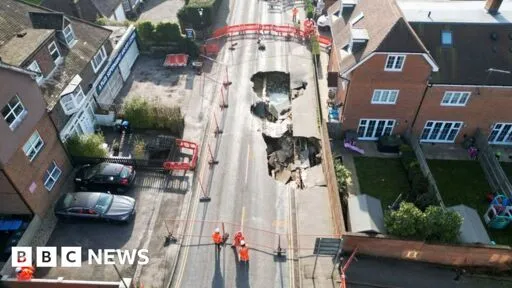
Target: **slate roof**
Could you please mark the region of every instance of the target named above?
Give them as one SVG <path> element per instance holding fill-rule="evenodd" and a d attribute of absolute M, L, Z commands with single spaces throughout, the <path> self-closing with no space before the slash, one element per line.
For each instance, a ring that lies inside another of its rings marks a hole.
<path fill-rule="evenodd" d="M 115 10 L 122 2 L 122 0 L 79 0 L 77 4 L 79 5 L 82 14 L 80 18 L 93 22 L 99 17 L 104 17 L 109 18 L 113 15 Z M 68 15 L 79 16 L 74 13 L 74 8 L 72 3 L 68 0 L 43 0 L 40 5 L 53 10 L 62 12 Z"/>
<path fill-rule="evenodd" d="M 427 53 L 426 49 L 416 36 L 412 29 L 404 18 L 398 6 L 394 0 L 359 0 L 354 9 L 346 9 L 352 12 L 348 15 L 340 15 L 333 23 L 331 28 L 335 45 L 339 49 L 340 67 L 340 71 L 345 72 L 367 56 L 374 52 L 406 52 Z M 351 20 L 359 16 L 362 12 L 364 17 L 353 25 L 353 28 L 366 29 L 369 39 L 367 44 L 349 54 L 341 49 L 350 42 L 352 24 L 350 24 Z M 337 9 L 331 8 L 328 10 L 332 13 Z"/>
<path fill-rule="evenodd" d="M 108 39 L 111 31 L 98 26 L 73 17 L 65 16 L 71 23 L 73 30 L 78 41 L 71 49 L 67 49 L 64 45 L 59 45 L 59 49 L 64 59 L 51 79 L 41 88 L 49 110 L 53 109 L 60 99 L 60 93 L 76 74 L 79 74 L 88 64 L 100 48 Z M 18 33 L 26 29 L 32 28 L 32 24 L 29 16 L 29 12 L 54 12 L 54 11 L 41 7 L 14 0 L 2 0 L 2 5 L 0 5 L 0 47 L 4 45 Z"/>
<path fill-rule="evenodd" d="M 19 33 L 9 41 L 0 47 L 0 55 L 3 61 L 12 65 L 19 66 L 35 52 L 35 50 L 49 38 L 55 34 L 55 30 L 43 29 L 25 29 Z"/>

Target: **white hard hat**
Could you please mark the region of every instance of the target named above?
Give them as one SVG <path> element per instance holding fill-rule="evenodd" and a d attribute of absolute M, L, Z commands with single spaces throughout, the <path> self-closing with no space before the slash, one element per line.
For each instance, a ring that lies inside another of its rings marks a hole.
<path fill-rule="evenodd" d="M 22 271 L 21 267 L 16 267 L 15 271 L 16 273 L 20 273 Z"/>
<path fill-rule="evenodd" d="M 220 231 L 220 229 L 219 228 L 215 228 L 215 233 L 219 233 Z"/>
<path fill-rule="evenodd" d="M 242 239 L 240 243 L 242 246 L 245 245 L 245 241 L 243 240 Z"/>

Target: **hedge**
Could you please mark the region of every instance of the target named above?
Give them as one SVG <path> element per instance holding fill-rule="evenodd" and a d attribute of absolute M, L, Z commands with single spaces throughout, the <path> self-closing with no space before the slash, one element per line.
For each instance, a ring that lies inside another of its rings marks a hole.
<path fill-rule="evenodd" d="M 199 54 L 199 48 L 195 42 L 186 38 L 181 34 L 179 25 L 175 23 L 165 22 L 158 23 L 156 26 L 152 23 L 148 21 L 137 23 L 137 31 L 140 41 L 142 50 L 148 50 L 152 47 L 157 46 L 165 46 L 170 48 L 168 52 L 181 53 L 186 53 L 195 59 Z"/>
<path fill-rule="evenodd" d="M 204 29 L 212 25 L 216 15 L 215 15 L 222 1 L 223 0 L 190 0 L 186 5 L 179 10 L 177 14 L 182 29 L 188 28 L 199 29 Z M 199 8 L 203 9 L 202 17 L 199 13 Z"/>

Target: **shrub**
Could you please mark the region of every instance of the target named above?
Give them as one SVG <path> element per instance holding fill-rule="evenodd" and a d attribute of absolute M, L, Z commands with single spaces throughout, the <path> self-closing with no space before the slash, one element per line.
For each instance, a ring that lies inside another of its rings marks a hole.
<path fill-rule="evenodd" d="M 142 129 L 168 129 L 170 133 L 180 137 L 184 129 L 184 119 L 179 107 L 168 107 L 150 103 L 140 97 L 135 97 L 124 103 L 123 110 L 124 118 L 129 121 L 132 127 Z"/>
<path fill-rule="evenodd" d="M 436 195 L 434 191 L 429 191 L 427 192 L 417 196 L 414 202 L 415 205 L 420 209 L 424 211 L 425 210 L 430 206 L 439 206 L 439 202 Z"/>
<path fill-rule="evenodd" d="M 447 243 L 453 243 L 457 242 L 460 228 L 462 224 L 462 217 L 457 212 L 453 211 L 445 210 L 438 206 L 430 206 L 425 209 L 426 229 L 426 240 L 429 241 Z"/>
<path fill-rule="evenodd" d="M 311 42 L 311 50 L 313 55 L 319 55 L 320 53 L 320 45 L 318 40 L 316 36 L 312 36 L 311 39 L 310 44 Z"/>
<path fill-rule="evenodd" d="M 145 155 L 145 143 L 143 139 L 139 137 L 136 137 L 134 143 L 134 150 L 133 148 L 135 158 L 138 159 L 143 159 Z"/>
<path fill-rule="evenodd" d="M 141 42 L 145 43 L 154 41 L 154 32 L 155 28 L 153 24 L 149 21 L 143 21 L 145 22 L 140 22 L 136 24 L 137 33 Z"/>
<path fill-rule="evenodd" d="M 457 241 L 460 227 L 462 223 L 462 218 L 456 211 L 447 211 L 438 206 L 428 206 L 424 213 L 412 203 L 402 202 L 399 209 L 395 211 L 391 210 L 387 211 L 384 219 L 386 228 L 389 234 L 402 238 L 421 240 L 425 240 L 433 242 L 453 243 Z"/>
<path fill-rule="evenodd" d="M 104 136 L 100 133 L 96 134 L 82 135 L 78 136 L 78 135 L 73 136 L 66 141 L 66 146 L 69 152 L 72 156 L 83 157 L 103 158 L 107 156 L 107 152 L 102 146 L 105 142 Z"/>
<path fill-rule="evenodd" d="M 401 202 L 399 210 L 390 210 L 386 211 L 384 219 L 386 229 L 389 234 L 395 236 L 402 238 L 422 240 L 425 238 L 425 216 L 423 212 L 411 203 L 407 202 Z"/>
<path fill-rule="evenodd" d="M 155 28 L 155 30 L 153 36 L 153 41 L 160 42 L 158 43 L 172 42 L 176 42 L 182 40 L 182 36 L 180 32 L 179 25 L 175 23 L 165 22 L 159 22 Z"/>
<path fill-rule="evenodd" d="M 311 19 L 313 19 L 314 15 L 315 8 L 314 7 L 311 3 L 310 5 L 306 6 L 306 18 Z"/>
<path fill-rule="evenodd" d="M 346 190 L 347 185 L 351 184 L 351 172 L 344 166 L 340 160 L 336 159 L 334 162 L 334 167 L 335 173 L 337 180 L 338 185 L 340 189 L 341 190 L 345 189 Z"/>

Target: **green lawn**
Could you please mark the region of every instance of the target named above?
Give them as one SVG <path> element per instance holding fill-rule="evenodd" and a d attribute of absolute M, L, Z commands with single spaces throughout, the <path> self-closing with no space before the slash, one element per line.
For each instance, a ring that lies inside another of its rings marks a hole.
<path fill-rule="evenodd" d="M 26 2 L 38 5 L 40 4 L 41 0 L 23 0 Z"/>
<path fill-rule="evenodd" d="M 384 210 L 385 209 L 394 202 L 400 193 L 406 193 L 410 189 L 406 173 L 399 159 L 395 158 L 382 158 L 360 157 L 354 157 L 354 160 L 357 172 L 361 193 L 367 194 L 380 199 Z"/>
<path fill-rule="evenodd" d="M 478 161 L 431 160 L 428 160 L 428 164 L 432 173 L 434 176 L 444 202 L 446 206 L 451 206 L 460 204 L 464 204 L 475 209 L 483 221 L 482 215 L 486 212 L 489 204 L 485 197 L 487 193 L 492 191 L 486 179 L 482 169 Z M 512 227 L 505 230 L 488 230 L 490 238 L 498 244 L 508 245 L 512 245 Z"/>
<path fill-rule="evenodd" d="M 501 162 L 501 165 L 504 171 L 510 180 L 512 181 L 512 162 Z"/>

